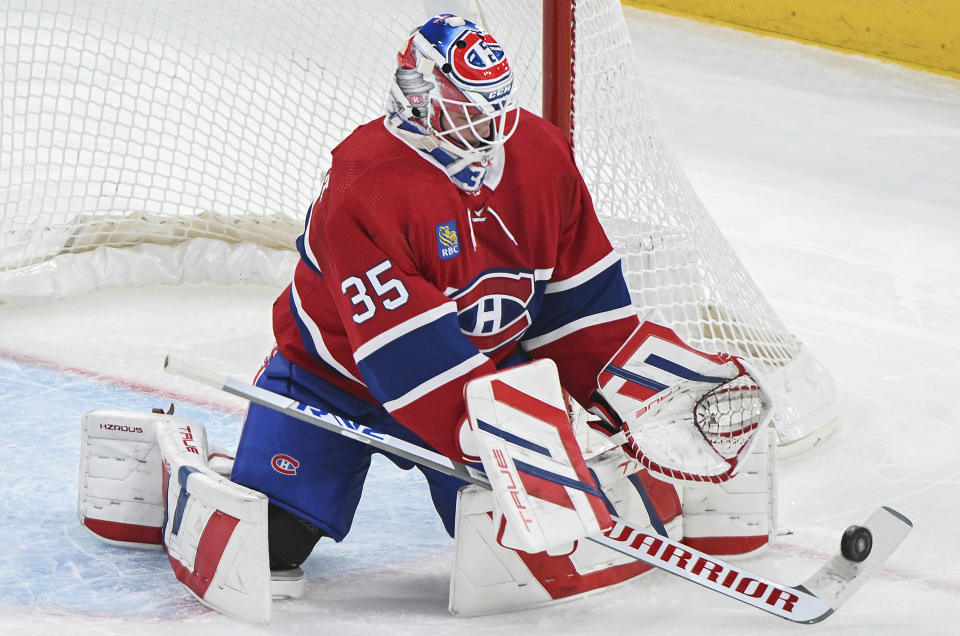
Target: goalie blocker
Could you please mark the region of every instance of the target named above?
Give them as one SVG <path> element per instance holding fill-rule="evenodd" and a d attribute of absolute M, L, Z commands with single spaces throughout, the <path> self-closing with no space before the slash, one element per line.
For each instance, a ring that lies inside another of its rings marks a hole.
<path fill-rule="evenodd" d="M 481 460 L 493 493 L 493 511 L 497 526 L 497 541 L 503 546 L 532 553 L 541 552 L 610 529 L 612 521 L 601 493 L 587 468 L 572 428 L 555 364 L 546 359 L 524 364 L 469 382 L 465 390 L 468 418 L 460 432 L 460 447 L 469 460 Z"/>
<path fill-rule="evenodd" d="M 679 502 L 672 486 L 649 478 L 637 462 L 587 425 L 587 413 L 562 390 L 553 361 L 539 360 L 470 381 L 465 392 L 469 419 L 461 430 L 461 449 L 481 458 L 491 489 L 472 486 L 461 490 L 458 499 L 454 569 L 451 577 L 449 610 L 456 615 L 469 616 L 521 609 L 579 597 L 620 584 L 650 570 L 651 566 L 582 538 L 610 529 L 612 513 L 652 532 L 680 534 Z"/>

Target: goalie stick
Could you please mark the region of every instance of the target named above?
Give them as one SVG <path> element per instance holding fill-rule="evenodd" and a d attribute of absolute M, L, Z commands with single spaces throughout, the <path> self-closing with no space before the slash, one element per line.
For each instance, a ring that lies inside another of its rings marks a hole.
<path fill-rule="evenodd" d="M 635 528 L 614 516 L 614 526 L 602 534 L 587 537 L 594 542 L 769 613 L 793 622 L 808 624 L 820 622 L 836 611 L 893 552 L 900 545 L 912 528 L 910 520 L 889 507 L 880 507 L 861 525 L 848 528 L 841 553 L 835 555 L 802 584 L 791 586 L 783 585 L 658 534 Z M 490 487 L 485 474 L 476 468 L 456 462 L 443 455 L 361 425 L 318 408 L 215 372 L 179 358 L 167 356 L 163 365 L 167 372 L 189 378 L 335 433 L 346 436 L 384 451 L 459 478 L 468 483 Z M 855 542 L 847 540 L 851 536 L 858 538 Z"/>

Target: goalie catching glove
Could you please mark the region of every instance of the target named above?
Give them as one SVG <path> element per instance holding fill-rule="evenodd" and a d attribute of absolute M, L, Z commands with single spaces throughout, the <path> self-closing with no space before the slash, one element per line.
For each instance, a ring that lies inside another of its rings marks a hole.
<path fill-rule="evenodd" d="M 625 450 L 652 472 L 675 481 L 721 483 L 736 475 L 756 442 L 763 436 L 757 434 L 768 425 L 773 413 L 771 396 L 744 360 L 727 354 L 709 354 L 690 348 L 673 330 L 647 320 L 639 326 L 599 375 L 597 405 L 602 415 L 622 431 Z"/>
<path fill-rule="evenodd" d="M 570 545 L 575 540 L 607 530 L 613 525 L 602 495 L 586 466 L 569 419 L 555 364 L 549 360 L 538 360 L 471 381 L 465 389 L 468 419 L 460 428 L 460 445 L 467 461 L 481 461 L 491 485 L 498 542 L 505 547 L 536 553 Z"/>

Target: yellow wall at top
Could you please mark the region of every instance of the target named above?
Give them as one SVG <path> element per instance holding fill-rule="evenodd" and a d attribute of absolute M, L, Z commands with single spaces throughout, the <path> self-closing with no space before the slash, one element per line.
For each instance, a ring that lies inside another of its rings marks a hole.
<path fill-rule="evenodd" d="M 933 71 L 960 77 L 960 0 L 622 0 L 625 5 L 688 15 L 692 17 L 725 23 L 754 31 L 780 35 L 884 58 Z"/>

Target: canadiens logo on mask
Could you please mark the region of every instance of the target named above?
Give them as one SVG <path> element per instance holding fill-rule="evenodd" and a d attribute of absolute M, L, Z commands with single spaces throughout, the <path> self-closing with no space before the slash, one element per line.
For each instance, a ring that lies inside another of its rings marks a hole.
<path fill-rule="evenodd" d="M 448 48 L 448 59 L 451 65 L 451 76 L 464 84 L 479 90 L 492 85 L 501 84 L 511 79 L 510 67 L 501 46 L 490 34 L 473 31 L 467 31 L 459 42 L 463 42 L 463 46 L 453 45 Z M 496 95 L 488 95 L 488 99 L 492 99 Z"/>

